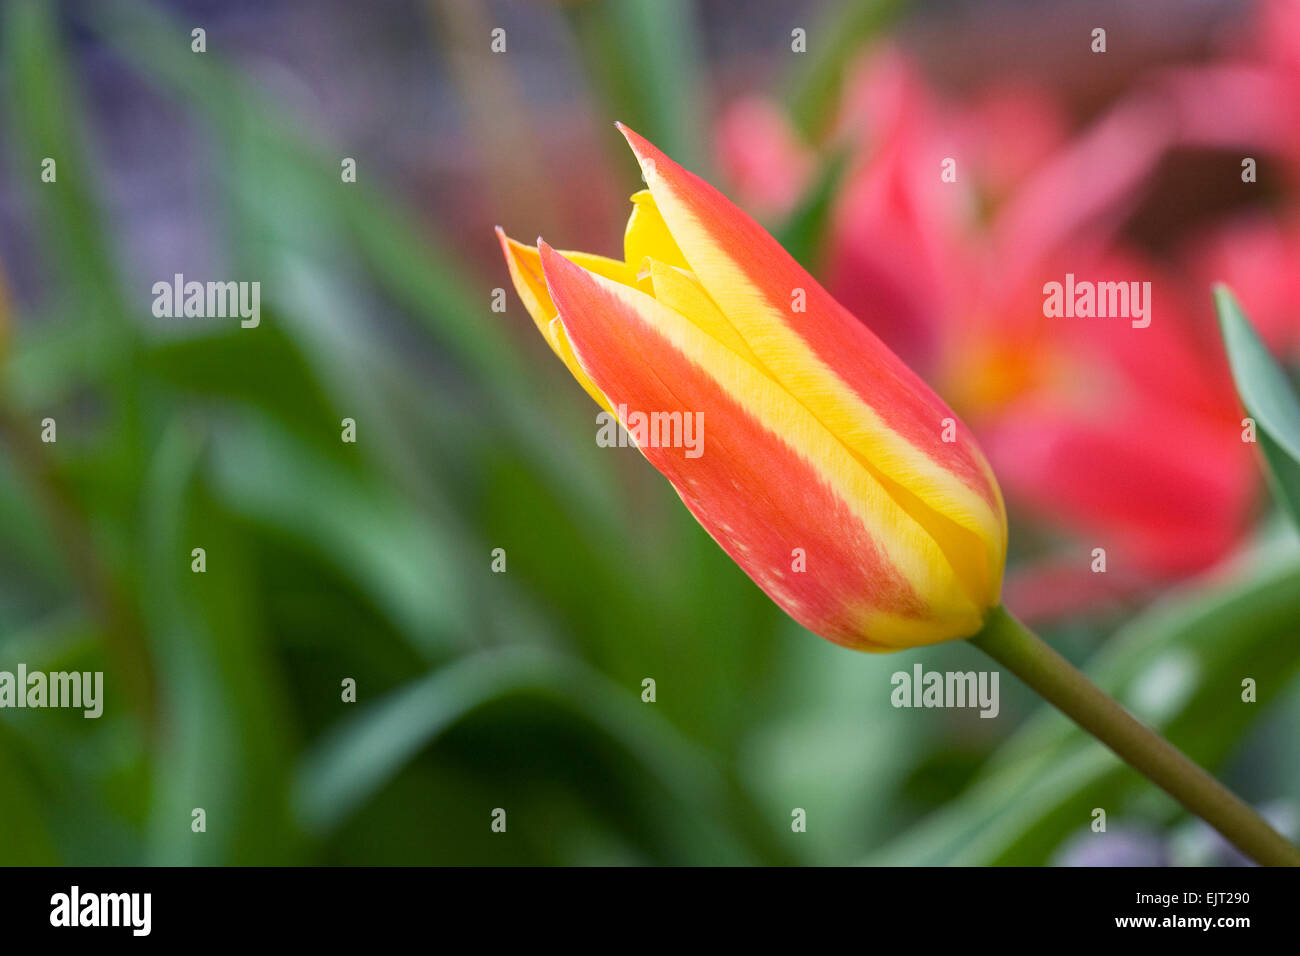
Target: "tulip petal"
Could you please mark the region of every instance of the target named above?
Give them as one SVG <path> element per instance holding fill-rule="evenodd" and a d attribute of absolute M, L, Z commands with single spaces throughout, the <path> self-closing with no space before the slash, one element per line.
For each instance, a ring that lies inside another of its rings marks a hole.
<path fill-rule="evenodd" d="M 703 180 L 673 162 L 649 142 L 620 124 L 620 128 L 636 155 L 657 207 L 695 276 L 744 339 L 765 370 L 885 480 L 912 497 L 912 503 L 933 513 L 934 529 L 951 549 L 954 562 L 976 571 L 971 586 L 997 598 L 1005 555 L 1005 511 L 992 473 L 965 426 L 957 428 L 955 440 L 945 440 L 945 423 L 957 417 L 915 374 L 793 260 L 765 230 Z M 795 312 L 794 300 L 801 289 L 804 309 Z"/>
<path fill-rule="evenodd" d="M 497 227 L 496 232 L 503 251 L 512 281 L 521 300 L 539 330 L 546 336 L 546 325 L 556 313 L 545 283 L 537 250 L 507 236 L 501 228 Z"/>
<path fill-rule="evenodd" d="M 542 243 L 539 248 L 545 280 L 580 365 L 610 403 L 624 412 L 702 414 L 707 436 L 699 457 L 688 457 L 688 449 L 647 444 L 640 451 L 669 481 L 704 528 L 768 595 L 803 625 L 835 642 L 865 650 L 884 650 L 970 635 L 980 627 L 985 606 L 975 603 L 936 539 L 896 499 L 896 494 L 812 414 L 752 364 L 685 317 L 638 290 L 587 272 Z M 793 570 L 792 551 L 805 549 L 807 572 Z"/>

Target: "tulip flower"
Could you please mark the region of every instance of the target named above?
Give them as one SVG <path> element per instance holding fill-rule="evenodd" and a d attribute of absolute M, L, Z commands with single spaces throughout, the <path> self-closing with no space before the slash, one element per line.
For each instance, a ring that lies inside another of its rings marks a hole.
<path fill-rule="evenodd" d="M 685 170 L 637 134 L 620 125 L 650 188 L 635 194 L 621 261 L 516 242 L 497 230 L 515 288 L 548 344 L 586 391 L 635 435 L 632 415 L 701 416 L 708 439 L 694 450 L 641 436 L 638 448 L 672 485 L 699 523 L 774 601 L 805 627 L 839 644 L 865 651 L 887 651 L 964 638 L 988 653 L 1259 862 L 1296 865 L 1300 853 L 1242 801 L 1112 700 L 1000 605 L 1007 540 L 1006 518 L 998 485 L 980 450 L 946 405 L 870 331 L 830 296 L 765 230 L 703 180 Z"/>
<path fill-rule="evenodd" d="M 553 349 L 591 396 L 605 408 L 703 416 L 705 452 L 693 459 L 679 448 L 642 446 L 641 451 L 666 477 L 704 528 L 773 600 L 807 628 L 849 648 L 884 651 L 972 636 L 999 602 L 1007 533 L 1002 497 L 983 455 L 951 410 L 867 328 L 832 298 L 767 232 L 707 183 L 683 169 L 634 132 L 623 128 L 650 188 L 636 195 L 622 262 L 501 240 L 516 288 Z"/>

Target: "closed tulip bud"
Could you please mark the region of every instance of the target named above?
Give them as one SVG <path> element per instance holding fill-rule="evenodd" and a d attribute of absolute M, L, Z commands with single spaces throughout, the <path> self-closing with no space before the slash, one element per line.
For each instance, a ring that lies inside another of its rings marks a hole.
<path fill-rule="evenodd" d="M 519 244 L 498 231 L 516 289 L 548 343 L 590 395 L 609 411 L 700 415 L 705 434 L 702 454 L 642 441 L 640 451 L 667 479 L 709 534 L 779 606 L 807 628 L 841 645 L 868 651 L 891 650 L 973 636 L 999 601 L 1007 540 L 1005 512 L 997 483 L 977 445 L 950 409 L 861 322 L 840 305 L 760 226 L 704 181 L 682 168 L 637 134 L 621 126 L 650 188 L 636 194 L 624 241 L 624 261 Z"/>

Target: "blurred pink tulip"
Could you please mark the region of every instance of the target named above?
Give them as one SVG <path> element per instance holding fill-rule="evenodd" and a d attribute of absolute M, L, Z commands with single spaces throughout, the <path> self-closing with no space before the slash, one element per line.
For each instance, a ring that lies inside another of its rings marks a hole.
<path fill-rule="evenodd" d="M 813 163 L 812 152 L 800 142 L 781 111 L 773 103 L 758 97 L 749 97 L 736 102 L 720 120 L 717 138 L 720 161 L 742 202 L 761 216 L 785 215 L 797 201 L 811 174 Z"/>
<path fill-rule="evenodd" d="M 825 273 L 829 290 L 911 364 L 924 371 L 977 433 L 1002 481 L 1014 515 L 1033 516 L 1073 536 L 1069 560 L 1049 559 L 1050 573 L 1028 569 L 1039 587 L 1038 610 L 1057 612 L 1206 568 L 1228 556 L 1247 530 L 1258 486 L 1256 462 L 1241 438 L 1240 412 L 1208 304 L 1212 279 L 1239 282 L 1246 307 L 1259 308 L 1270 342 L 1294 336 L 1296 285 L 1286 264 L 1300 246 L 1276 226 L 1242 225 L 1189 251 L 1182 275 L 1164 275 L 1155 264 L 1124 249 L 1118 235 L 1162 157 L 1204 125 L 1185 97 L 1194 74 L 1171 74 L 1125 98 L 1083 131 L 1066 140 L 1064 120 L 1049 98 L 1007 88 L 990 93 L 966 110 L 944 109 L 903 56 L 886 49 L 860 68 L 848 85 L 835 135 L 855 145 L 855 162 L 836 202 Z M 1069 272 L 1084 280 L 1151 281 L 1154 319 L 1146 328 L 1125 320 L 1045 316 L 1043 285 Z M 768 154 L 791 155 L 793 136 L 769 110 L 761 124 L 724 123 L 723 168 L 757 184 L 764 179 L 752 166 Z M 1090 569 L 1092 548 L 1106 548 L 1109 580 L 1099 591 Z M 809 164 L 802 159 L 783 168 L 783 202 Z M 1276 118 L 1265 105 L 1245 120 L 1277 132 Z M 1253 87 L 1281 82 L 1276 70 L 1245 73 Z M 957 182 L 940 181 L 944 158 L 959 157 Z M 1010 570 L 1008 594 L 1023 593 Z M 1224 86 L 1219 92 L 1232 100 L 1241 92 Z"/>

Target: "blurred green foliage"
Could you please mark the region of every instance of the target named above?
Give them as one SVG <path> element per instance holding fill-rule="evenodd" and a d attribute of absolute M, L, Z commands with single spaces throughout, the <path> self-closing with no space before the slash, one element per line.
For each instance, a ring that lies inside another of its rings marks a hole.
<path fill-rule="evenodd" d="M 189 56 L 186 31 L 143 2 L 91 7 L 93 36 L 208 134 L 213 233 L 236 274 L 261 280 L 265 315 L 256 331 L 217 323 L 175 333 L 150 320 L 145 290 L 126 287 L 96 194 L 82 93 L 52 4 L 15 0 L 2 7 L 5 145 L 16 170 L 59 156 L 57 189 L 23 176 L 50 293 L 11 328 L 0 396 L 0 668 L 105 670 L 107 707 L 98 721 L 67 711 L 0 711 L 0 863 L 1045 863 L 1099 803 L 1161 825 L 1177 819 L 1174 806 L 1008 680 L 997 722 L 963 711 L 898 711 L 889 705 L 890 675 L 899 668 L 968 669 L 985 666 L 964 644 L 887 657 L 850 654 L 801 632 L 733 566 L 641 459 L 594 448 L 592 408 L 555 362 L 541 367 L 486 304 L 492 281 L 475 283 L 452 242 L 412 216 L 402 198 L 363 183 L 341 187 L 334 158 L 217 54 Z M 1099 679 L 1206 765 L 1225 769 L 1273 703 L 1296 710 L 1300 559 L 1288 535 L 1234 580 L 1200 588 L 1134 620 L 1090 662 Z M 620 0 L 579 6 L 569 14 L 614 110 L 682 158 L 702 155 L 689 5 Z M 889 5 L 845 4 L 843 42 L 812 61 L 795 97 L 807 125 L 824 113 L 847 48 Z M 815 264 L 834 160 L 784 234 Z M 1248 799 L 1300 782 L 1300 756 L 1293 752 L 1233 772 Z M 1077 660 L 1090 656 L 1101 630 L 1084 625 L 1057 641 Z M 1259 709 L 1235 706 L 1241 673 L 1260 677 Z M 369 320 L 376 303 L 403 320 L 400 342 Z M 615 84 L 624 62 L 640 63 L 655 82 Z M 43 417 L 58 419 L 58 443 L 37 440 Z M 339 442 L 341 418 L 357 420 L 358 443 Z M 506 549 L 508 573 L 491 573 L 492 549 Z M 507 834 L 490 832 L 495 807 L 508 811 Z M 808 832 L 791 832 L 793 808 L 807 810 Z M 206 549 L 206 573 L 190 572 L 194 547 Z M 206 833 L 191 832 L 192 809 L 206 810 Z M 641 701 L 643 678 L 657 681 L 656 703 Z M 358 702 L 342 702 L 344 679 L 356 680 Z"/>
<path fill-rule="evenodd" d="M 829 234 L 834 197 L 841 186 L 849 163 L 848 150 L 834 150 L 822 165 L 810 186 L 782 225 L 777 236 L 784 248 L 805 268 L 816 275 L 824 265 L 825 248 Z"/>
<path fill-rule="evenodd" d="M 566 7 L 590 77 L 591 88 L 600 99 L 605 113 L 639 131 L 689 168 L 701 170 L 707 161 L 702 114 L 704 99 L 700 94 L 703 82 L 699 44 L 700 26 L 692 0 L 608 0 L 604 2 L 571 4 Z"/>
<path fill-rule="evenodd" d="M 907 0 L 845 0 L 845 2 L 826 4 L 824 14 L 809 30 L 809 50 L 817 51 L 815 55 L 801 57 L 801 66 L 787 87 L 787 103 L 792 121 L 805 137 L 815 142 L 828 132 L 831 121 L 837 114 L 841 89 L 853 61 L 876 37 L 893 24 L 907 5 Z"/>

